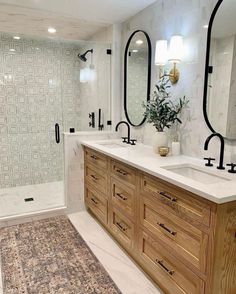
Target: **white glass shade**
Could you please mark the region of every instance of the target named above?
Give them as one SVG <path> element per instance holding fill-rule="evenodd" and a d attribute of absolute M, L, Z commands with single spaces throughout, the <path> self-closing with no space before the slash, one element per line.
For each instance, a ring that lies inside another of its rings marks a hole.
<path fill-rule="evenodd" d="M 183 43 L 183 37 L 179 35 L 174 35 L 176 36 L 172 36 L 170 41 L 169 56 L 169 61 L 173 63 L 177 63 L 181 61 L 182 60 L 184 48 Z"/>
<path fill-rule="evenodd" d="M 160 40 L 156 42 L 155 60 L 155 62 L 156 65 L 164 66 L 166 64 L 167 60 L 167 44 L 167 40 Z"/>
<path fill-rule="evenodd" d="M 81 69 L 80 72 L 80 82 L 82 83 L 86 83 L 87 82 L 86 77 L 85 69 Z"/>
<path fill-rule="evenodd" d="M 80 70 L 80 82 L 82 83 L 86 83 L 90 81 L 95 81 L 96 79 L 96 72 L 94 68 L 87 67 Z"/>

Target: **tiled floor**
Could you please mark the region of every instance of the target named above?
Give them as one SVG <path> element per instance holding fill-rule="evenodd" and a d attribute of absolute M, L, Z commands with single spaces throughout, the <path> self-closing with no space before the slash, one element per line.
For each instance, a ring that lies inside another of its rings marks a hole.
<path fill-rule="evenodd" d="M 113 280 L 119 288 L 123 294 L 159 294 L 162 292 L 156 288 L 156 287 L 145 275 L 137 266 L 124 252 L 105 231 L 92 217 L 90 214 L 85 211 L 69 215 L 70 220 L 86 242 L 96 256 L 110 275 Z M 2 294 L 2 285 L 0 281 L 0 294 Z M 1 276 L 1 270 L 0 273 Z"/>

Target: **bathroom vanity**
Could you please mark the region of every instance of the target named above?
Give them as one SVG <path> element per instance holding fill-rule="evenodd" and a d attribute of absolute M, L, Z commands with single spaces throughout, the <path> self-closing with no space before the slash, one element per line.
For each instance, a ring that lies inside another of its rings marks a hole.
<path fill-rule="evenodd" d="M 85 202 L 87 207 L 114 238 L 157 284 L 166 293 L 181 294 L 185 293 L 228 294 L 236 293 L 236 179 L 228 177 L 226 172 L 218 172 L 211 184 L 200 182 L 175 173 L 171 170 L 171 166 L 178 164 L 199 164 L 184 156 L 162 158 L 154 154 L 150 148 L 143 146 L 128 147 L 116 146 L 108 143 L 100 144 L 96 142 L 83 142 L 84 147 L 85 171 Z"/>

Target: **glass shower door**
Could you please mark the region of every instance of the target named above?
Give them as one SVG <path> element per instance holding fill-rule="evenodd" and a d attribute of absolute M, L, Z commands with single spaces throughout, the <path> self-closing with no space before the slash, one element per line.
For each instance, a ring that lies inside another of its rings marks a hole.
<path fill-rule="evenodd" d="M 62 51 L 57 43 L 49 40 L 22 38 L 16 42 L 10 35 L 2 33 L 0 37 L 0 130 L 1 134 L 0 139 L 0 218 L 19 215 L 61 207 L 65 205 L 63 182 L 63 136 L 60 142 L 56 142 L 55 131 L 55 124 L 63 125 L 63 114 L 61 84 L 61 65 Z"/>

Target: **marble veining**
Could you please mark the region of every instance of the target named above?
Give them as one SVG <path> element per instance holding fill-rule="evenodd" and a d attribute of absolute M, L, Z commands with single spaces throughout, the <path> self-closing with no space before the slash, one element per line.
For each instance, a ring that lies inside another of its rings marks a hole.
<path fill-rule="evenodd" d="M 204 120 L 202 107 L 203 103 L 203 94 L 205 66 L 207 31 L 203 26 L 209 23 L 210 16 L 218 0 L 202 1 L 204 0 L 157 0 L 156 2 L 122 24 L 122 46 L 123 52 L 128 39 L 132 32 L 140 28 L 146 31 L 149 35 L 152 42 L 153 59 L 154 61 L 155 44 L 157 40 L 164 39 L 169 40 L 172 35 L 177 34 L 182 34 L 184 38 L 185 52 L 183 61 L 178 65 L 181 73 L 179 83 L 170 89 L 174 98 L 182 97 L 184 94 L 190 100 L 189 107 L 185 112 L 182 119 L 183 123 L 180 128 L 180 137 L 182 154 L 194 157 L 201 158 L 208 156 L 219 158 L 219 151 L 218 143 L 211 145 L 208 152 L 204 152 L 203 148 L 204 140 L 209 136 L 210 132 Z M 155 131 L 154 127 L 146 123 L 142 128 L 132 128 L 133 137 L 137 138 L 145 144 L 151 144 L 151 138 Z M 236 162 L 236 146 L 235 142 L 226 141 L 225 160 Z M 152 93 L 158 76 L 159 69 L 153 62 L 152 67 Z M 123 118 L 125 117 L 123 111 Z"/>

